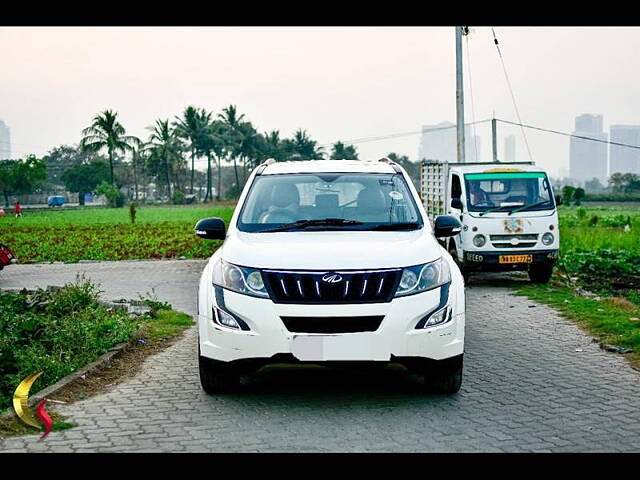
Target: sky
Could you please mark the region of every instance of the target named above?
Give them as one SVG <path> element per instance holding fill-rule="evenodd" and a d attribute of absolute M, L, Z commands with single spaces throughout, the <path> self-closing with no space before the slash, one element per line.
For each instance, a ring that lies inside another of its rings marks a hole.
<path fill-rule="evenodd" d="M 421 130 L 421 126 L 455 120 L 455 36 L 453 27 L 39 27 L 1 27 L 0 32 L 0 117 L 11 129 L 13 156 L 40 155 L 61 144 L 77 144 L 93 116 L 106 109 L 116 110 L 128 134 L 148 138 L 148 127 L 157 119 L 175 118 L 190 104 L 217 112 L 232 103 L 261 131 L 279 130 L 283 137 L 302 127 L 321 144 Z M 574 129 L 574 116 L 585 113 L 602 113 L 606 130 L 613 124 L 640 124 L 640 28 L 631 27 L 495 27 L 523 123 L 569 132 Z M 518 121 L 489 27 L 471 27 L 471 34 L 464 39 L 465 121 L 484 120 L 493 117 Z M 569 138 L 526 130 L 532 159 L 555 176 L 568 169 Z M 356 145 L 361 159 L 375 159 L 395 151 L 417 161 L 419 134 Z M 517 160 L 530 160 L 520 128 L 498 124 L 499 156 L 503 155 L 503 135 L 515 134 Z M 477 126 L 482 157 L 491 160 L 490 123 Z"/>

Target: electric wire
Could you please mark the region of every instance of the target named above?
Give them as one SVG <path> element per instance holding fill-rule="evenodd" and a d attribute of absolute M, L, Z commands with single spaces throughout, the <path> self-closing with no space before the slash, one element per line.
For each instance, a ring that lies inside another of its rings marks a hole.
<path fill-rule="evenodd" d="M 522 124 L 522 122 L 518 108 L 513 90 L 507 71 L 503 56 L 500 49 L 499 44 L 495 31 L 493 27 L 490 28 L 492 32 L 494 41 L 501 63 L 508 87 L 510 92 L 516 115 L 520 124 Z M 531 152 L 524 128 L 521 125 L 521 130 L 527 150 L 529 157 L 530 161 L 534 161 L 533 160 Z"/>

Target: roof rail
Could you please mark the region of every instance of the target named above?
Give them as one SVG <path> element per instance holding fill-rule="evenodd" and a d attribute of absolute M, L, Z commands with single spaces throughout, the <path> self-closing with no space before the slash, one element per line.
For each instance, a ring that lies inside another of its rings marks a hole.
<path fill-rule="evenodd" d="M 264 170 L 270 165 L 277 162 L 274 158 L 269 158 L 259 165 L 256 170 L 256 176 L 261 175 Z"/>

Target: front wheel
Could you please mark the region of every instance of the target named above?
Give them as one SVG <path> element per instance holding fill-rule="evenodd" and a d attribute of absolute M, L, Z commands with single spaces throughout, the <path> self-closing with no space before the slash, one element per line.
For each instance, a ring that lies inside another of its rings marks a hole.
<path fill-rule="evenodd" d="M 452 395 L 456 393 L 460 390 L 462 382 L 463 364 L 463 353 L 461 355 L 443 360 L 439 361 L 425 372 L 425 386 L 427 390 L 436 393 Z"/>
<path fill-rule="evenodd" d="M 238 374 L 232 371 L 230 367 L 224 362 L 213 360 L 199 355 L 199 372 L 201 385 L 204 391 L 208 394 L 222 394 L 232 392 L 240 383 Z"/>
<path fill-rule="evenodd" d="M 529 267 L 528 271 L 529 277 L 532 283 L 540 284 L 544 284 L 548 283 L 552 275 L 553 269 L 553 263 L 549 262 L 540 262 L 538 263 L 532 263 Z"/>

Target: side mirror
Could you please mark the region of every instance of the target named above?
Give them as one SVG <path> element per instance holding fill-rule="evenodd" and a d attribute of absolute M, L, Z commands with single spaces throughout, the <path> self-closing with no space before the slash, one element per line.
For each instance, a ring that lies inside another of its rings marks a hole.
<path fill-rule="evenodd" d="M 451 208 L 457 209 L 458 210 L 462 210 L 463 208 L 463 204 L 460 198 L 458 197 L 456 197 L 451 199 Z"/>
<path fill-rule="evenodd" d="M 458 234 L 462 230 L 462 226 L 460 222 L 456 217 L 448 215 L 442 215 L 435 218 L 434 234 L 436 238 L 450 237 Z"/>
<path fill-rule="evenodd" d="M 202 238 L 207 239 L 215 239 L 224 240 L 226 235 L 225 230 L 225 225 L 222 219 L 218 218 L 206 218 L 198 221 L 195 227 L 195 231 L 196 235 Z"/>

